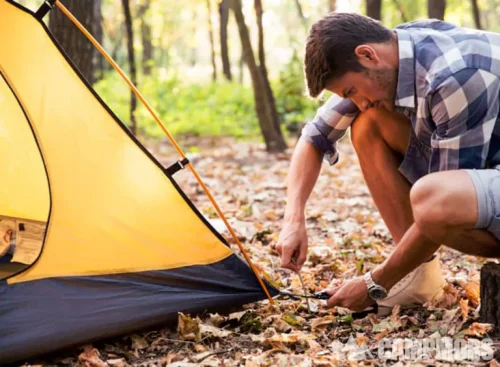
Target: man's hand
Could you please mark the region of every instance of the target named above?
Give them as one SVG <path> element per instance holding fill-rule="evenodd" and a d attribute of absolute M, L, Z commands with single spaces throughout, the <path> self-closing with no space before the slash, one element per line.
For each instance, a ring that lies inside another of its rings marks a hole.
<path fill-rule="evenodd" d="M 280 233 L 276 248 L 281 257 L 281 267 L 290 269 L 298 273 L 307 259 L 308 239 L 306 230 L 305 221 L 286 223 L 281 232 Z"/>
<path fill-rule="evenodd" d="M 340 286 L 327 291 L 331 296 L 327 303 L 328 307 L 338 306 L 347 308 L 353 311 L 362 311 L 376 303 L 370 297 L 369 299 L 366 283 L 362 277 L 358 277 L 345 283 Z"/>

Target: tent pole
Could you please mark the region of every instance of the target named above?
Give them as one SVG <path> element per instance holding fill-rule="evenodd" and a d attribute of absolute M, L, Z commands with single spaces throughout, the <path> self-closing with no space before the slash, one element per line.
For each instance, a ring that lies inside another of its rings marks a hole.
<path fill-rule="evenodd" d="M 148 103 L 139 91 L 117 64 L 104 49 L 86 29 L 60 1 L 56 0 L 55 5 L 64 13 L 98 50 L 126 82 L 136 96 L 143 104 L 174 146 L 180 156 L 184 159 L 186 158 L 185 154 Z M 239 240 L 236 234 L 219 207 L 214 198 L 190 162 L 187 166 L 193 174 L 213 205 L 218 214 L 225 224 L 231 235 L 243 254 L 247 262 L 256 276 L 270 303 L 274 305 L 274 301 L 270 294 L 268 289 L 255 266 L 253 264 L 248 254 Z"/>

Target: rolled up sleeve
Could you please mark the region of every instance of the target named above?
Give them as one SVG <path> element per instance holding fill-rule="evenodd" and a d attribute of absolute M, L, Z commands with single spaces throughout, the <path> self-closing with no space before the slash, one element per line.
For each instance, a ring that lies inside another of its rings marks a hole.
<path fill-rule="evenodd" d="M 345 134 L 347 130 L 358 114 L 359 110 L 355 104 L 349 99 L 345 99 L 337 95 L 332 95 L 318 111 L 314 119 L 308 122 L 302 131 L 301 138 L 310 142 L 323 155 L 325 160 L 331 165 L 337 163 L 339 156 L 337 149 L 337 143 Z"/>

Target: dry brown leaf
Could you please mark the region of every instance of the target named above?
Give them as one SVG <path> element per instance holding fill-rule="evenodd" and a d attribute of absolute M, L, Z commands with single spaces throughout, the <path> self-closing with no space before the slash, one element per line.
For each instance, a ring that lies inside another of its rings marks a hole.
<path fill-rule="evenodd" d="M 84 351 L 78 356 L 78 360 L 86 367 L 107 367 L 110 365 L 101 359 L 99 351 L 95 348 L 92 347 L 92 345 L 87 345 L 83 347 Z"/>
<path fill-rule="evenodd" d="M 465 330 L 465 334 L 468 335 L 480 337 L 487 333 L 489 331 L 493 328 L 492 324 L 474 322 L 470 325 L 468 329 Z"/>
<path fill-rule="evenodd" d="M 466 299 L 462 299 L 461 301 L 460 299 L 460 306 L 462 319 L 464 322 L 466 321 L 468 317 L 469 307 L 468 302 L 470 302 Z"/>
<path fill-rule="evenodd" d="M 199 331 L 202 337 L 214 337 L 223 338 L 228 336 L 232 334 L 232 332 L 228 330 L 222 329 L 217 327 L 202 323 L 199 323 Z"/>
<path fill-rule="evenodd" d="M 165 358 L 164 363 L 168 365 L 172 363 L 180 361 L 184 359 L 184 356 L 180 354 L 172 352 L 169 352 L 167 356 Z"/>
<path fill-rule="evenodd" d="M 108 359 L 106 362 L 110 365 L 108 366 L 117 367 L 123 367 L 127 366 L 127 364 L 124 358 L 120 358 L 116 359 Z"/>
<path fill-rule="evenodd" d="M 206 352 L 207 350 L 207 349 L 204 345 L 200 344 L 196 344 L 194 347 L 195 351 L 198 353 Z"/>
<path fill-rule="evenodd" d="M 190 316 L 179 312 L 178 318 L 178 322 L 177 331 L 181 339 L 186 340 L 193 340 L 195 341 L 200 340 L 200 328 L 198 319 L 194 319 Z"/>
<path fill-rule="evenodd" d="M 145 349 L 149 347 L 149 343 L 141 336 L 137 334 L 132 334 L 130 337 L 132 341 L 132 349 L 137 350 Z"/>
<path fill-rule="evenodd" d="M 476 307 L 478 306 L 480 302 L 480 286 L 479 282 L 475 280 L 470 280 L 472 281 L 462 282 L 464 281 L 458 282 L 461 287 L 465 290 L 465 294 L 467 298 L 475 308 Z"/>
<path fill-rule="evenodd" d="M 320 328 L 321 329 L 324 329 L 326 326 L 336 322 L 336 317 L 333 315 L 328 315 L 326 316 L 321 318 L 317 318 L 312 321 L 311 324 L 311 328 L 312 332 L 318 332 Z"/>

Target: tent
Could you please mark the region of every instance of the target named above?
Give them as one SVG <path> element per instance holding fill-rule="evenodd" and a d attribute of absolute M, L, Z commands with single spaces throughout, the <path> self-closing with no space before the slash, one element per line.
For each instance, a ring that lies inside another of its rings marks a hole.
<path fill-rule="evenodd" d="M 264 284 L 248 265 L 233 252 L 226 241 L 204 218 L 178 186 L 173 176 L 176 169 L 184 166 L 179 162 L 166 169 L 142 146 L 85 81 L 41 20 L 43 12 L 34 13 L 10 0 L 0 0 L 0 157 L 1 161 L 0 208 L 0 223 L 14 223 L 17 244 L 7 262 L 21 265 L 8 276 L 0 277 L 0 363 L 16 361 L 63 348 L 156 325 L 176 317 L 178 312 L 193 312 L 256 301 L 266 297 Z M 278 295 L 277 289 L 265 283 L 270 296 Z"/>

